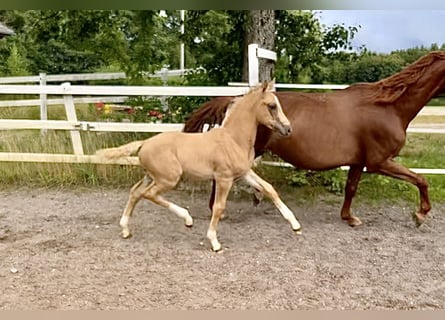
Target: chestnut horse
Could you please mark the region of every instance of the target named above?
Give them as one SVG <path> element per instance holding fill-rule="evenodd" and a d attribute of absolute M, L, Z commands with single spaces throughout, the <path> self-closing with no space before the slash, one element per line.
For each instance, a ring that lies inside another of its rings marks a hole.
<path fill-rule="evenodd" d="M 120 221 L 123 237 L 127 238 L 131 235 L 128 225 L 129 219 L 137 202 L 143 197 L 175 213 L 185 221 L 185 225 L 191 227 L 194 222 L 188 211 L 162 198 L 160 194 L 174 188 L 183 174 L 197 180 L 214 179 L 216 183 L 216 194 L 212 212 L 212 216 L 207 235 L 214 251 L 219 251 L 221 247 L 216 235 L 217 224 L 225 208 L 227 196 L 234 181 L 239 178 L 244 178 L 246 182 L 262 192 L 271 199 L 280 211 L 284 218 L 290 222 L 293 230 L 299 233 L 300 225 L 290 209 L 283 203 L 272 186 L 257 175 L 251 169 L 254 159 L 254 145 L 257 128 L 259 124 L 276 131 L 281 135 L 287 136 L 291 134 L 290 124 L 283 112 L 278 99 L 272 92 L 275 82 L 270 82 L 251 90 L 245 96 L 235 99 L 228 115 L 220 128 L 203 133 L 166 132 L 142 141 L 135 141 L 119 147 L 100 150 L 96 153 L 100 159 L 110 159 L 128 156 L 137 151 L 141 165 L 147 175 L 132 187 L 127 204 Z"/>
<path fill-rule="evenodd" d="M 376 173 L 407 181 L 418 187 L 420 195 L 420 209 L 414 216 L 418 225 L 422 224 L 431 208 L 428 196 L 428 183 L 424 177 L 411 171 L 393 160 L 405 145 L 407 126 L 430 99 L 445 91 L 445 52 L 439 51 L 427 54 L 394 75 L 373 83 L 356 83 L 342 90 L 326 93 L 275 92 L 292 126 L 293 134 L 289 139 L 282 139 L 261 125 L 258 129 L 255 150 L 257 157 L 268 150 L 298 168 L 312 170 L 324 170 L 350 165 L 346 184 L 344 201 L 341 210 L 341 218 L 348 221 L 350 227 L 362 224 L 359 218 L 351 214 L 351 202 L 355 194 L 364 168 L 371 173 Z M 184 132 L 202 131 L 205 123 L 212 125 L 221 121 L 230 97 L 219 97 L 211 100 L 195 111 L 185 123 Z M 210 204 L 214 201 L 212 196 Z"/>

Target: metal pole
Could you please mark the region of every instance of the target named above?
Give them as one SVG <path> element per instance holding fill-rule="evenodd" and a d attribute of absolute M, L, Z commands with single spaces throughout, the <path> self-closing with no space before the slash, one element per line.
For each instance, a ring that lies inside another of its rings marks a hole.
<path fill-rule="evenodd" d="M 180 46 L 180 69 L 183 70 L 185 69 L 185 60 L 184 43 L 181 43 Z M 185 10 L 180 10 L 181 26 L 181 33 L 183 36 L 184 32 L 184 24 L 185 14 Z"/>

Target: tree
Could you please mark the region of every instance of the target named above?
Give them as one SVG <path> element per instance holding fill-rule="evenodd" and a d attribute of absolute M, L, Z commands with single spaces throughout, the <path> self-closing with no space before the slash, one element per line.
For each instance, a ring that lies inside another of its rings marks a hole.
<path fill-rule="evenodd" d="M 29 73 L 27 69 L 27 67 L 28 63 L 19 51 L 16 45 L 14 43 L 11 47 L 10 54 L 8 58 L 7 58 L 5 62 L 6 64 L 6 68 L 5 72 L 7 75 L 14 76 L 21 76 L 28 75 Z"/>
<path fill-rule="evenodd" d="M 140 11 L 124 10 L 95 10 L 41 11 L 37 10 L 21 11 L 12 11 L 0 11 L 0 19 L 15 30 L 17 34 L 0 43 L 0 70 L 7 70 L 6 62 L 14 45 L 17 49 L 16 54 L 26 66 L 26 70 L 34 75 L 40 72 L 59 73 L 92 72 L 104 69 L 124 70 L 130 78 L 140 78 L 145 73 L 150 73 L 167 65 L 174 68 L 179 66 L 179 44 L 182 40 L 186 45 L 186 68 L 203 68 L 206 72 L 194 72 L 187 80 L 191 84 L 225 85 L 230 81 L 247 80 L 247 45 L 252 42 L 256 42 L 262 47 L 276 51 L 279 59 L 275 65 L 265 60 L 260 60 L 260 80 L 271 78 L 273 73 L 277 80 L 283 82 L 311 81 L 318 75 L 324 58 L 338 54 L 340 49 L 347 48 L 355 30 L 341 26 L 326 28 L 322 27 L 312 11 L 259 10 L 247 11 L 234 10 L 224 11 L 206 10 L 186 11 L 185 34 L 181 35 L 179 31 L 180 20 L 178 10 L 166 11 L 161 16 L 159 11 L 147 10 Z"/>
<path fill-rule="evenodd" d="M 247 12 L 244 27 L 245 30 L 243 42 L 243 58 L 242 77 L 242 81 L 248 82 L 249 73 L 248 52 L 248 46 L 253 43 L 258 45 L 261 48 L 271 50 L 275 50 L 275 14 L 274 10 L 252 10 Z M 267 59 L 259 59 L 259 81 L 270 81 L 274 76 L 274 68 L 275 62 Z"/>
<path fill-rule="evenodd" d="M 125 71 L 130 75 L 136 77 L 143 71 L 152 72 L 160 69 L 162 65 L 168 61 L 169 47 L 172 41 L 177 41 L 177 35 L 173 34 L 169 37 L 165 37 L 164 20 L 159 16 L 157 11 L 145 10 L 132 11 L 128 10 L 104 10 L 100 11 L 78 10 L 55 11 L 51 10 L 42 11 L 38 10 L 20 11 L 0 11 L 0 18 L 15 30 L 16 36 L 10 37 L 8 44 L 16 43 L 18 48 L 24 48 L 25 57 L 29 62 L 28 70 L 35 74 L 40 72 L 59 73 L 90 72 L 113 65 Z M 0 56 L 4 54 L 0 49 Z"/>

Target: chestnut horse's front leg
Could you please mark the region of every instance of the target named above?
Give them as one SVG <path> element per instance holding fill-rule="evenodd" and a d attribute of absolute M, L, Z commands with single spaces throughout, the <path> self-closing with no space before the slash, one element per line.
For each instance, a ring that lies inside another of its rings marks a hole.
<path fill-rule="evenodd" d="M 350 209 L 352 200 L 356 193 L 358 186 L 363 171 L 364 165 L 352 165 L 349 170 L 346 184 L 345 189 L 345 195 L 343 205 L 341 211 L 341 217 L 343 220 L 347 220 L 350 226 L 358 226 L 362 223 L 359 218 L 351 214 L 351 210 Z"/>

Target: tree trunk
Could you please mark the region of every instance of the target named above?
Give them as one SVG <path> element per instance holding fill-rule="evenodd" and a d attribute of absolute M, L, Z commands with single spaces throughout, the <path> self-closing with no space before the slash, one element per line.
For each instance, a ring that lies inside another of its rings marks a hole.
<path fill-rule="evenodd" d="M 260 48 L 271 50 L 275 50 L 275 15 L 274 10 L 250 10 L 246 15 L 244 42 L 244 54 L 242 78 L 242 82 L 248 82 L 249 73 L 248 66 L 248 44 L 257 43 Z M 267 59 L 259 59 L 259 82 L 272 80 L 275 67 L 275 62 Z"/>

